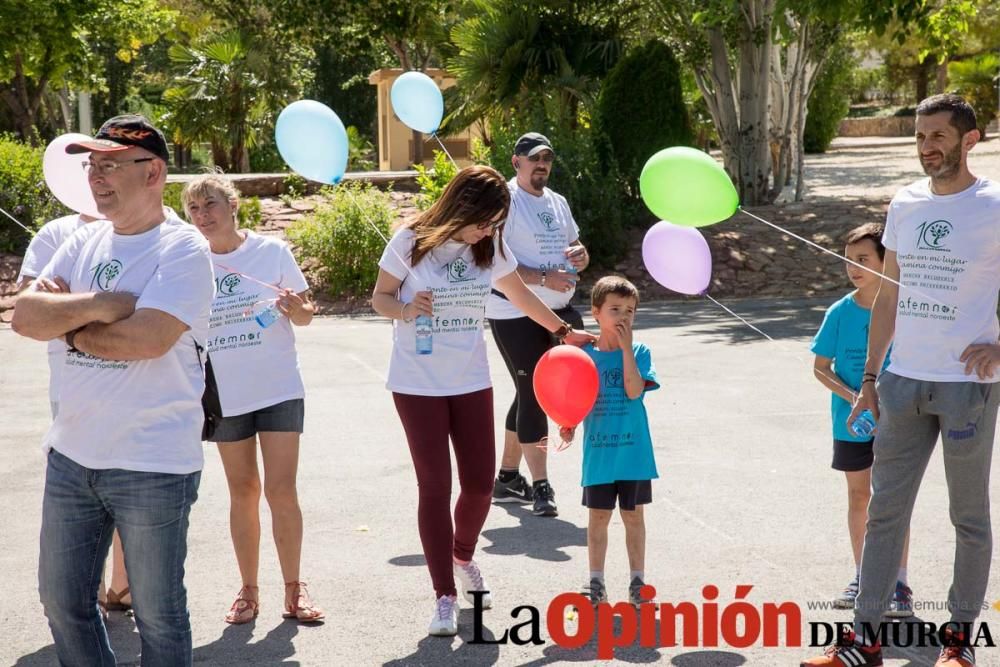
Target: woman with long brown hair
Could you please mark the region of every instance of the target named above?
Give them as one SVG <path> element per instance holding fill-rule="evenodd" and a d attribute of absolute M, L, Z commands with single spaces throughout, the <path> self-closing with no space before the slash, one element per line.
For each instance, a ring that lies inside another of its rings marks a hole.
<path fill-rule="evenodd" d="M 515 270 L 516 261 L 501 237 L 511 199 L 504 177 L 488 166 L 463 168 L 447 186 L 439 200 L 413 222 L 398 229 L 383 254 L 371 304 L 378 313 L 394 320 L 394 341 L 387 382 L 404 429 L 417 476 L 419 493 L 418 526 L 437 601 L 428 634 L 446 636 L 457 634 L 457 576 L 467 601 L 473 601 L 471 591 L 486 591 L 481 604 L 485 609 L 492 605 L 491 595 L 472 554 L 490 507 L 495 461 L 493 398 L 483 330 L 486 301 L 492 287 L 502 291 L 522 312 L 568 343 L 582 344 L 594 338 L 585 332 L 575 332 L 529 290 Z M 449 437 L 454 447 L 461 489 L 452 520 Z"/>

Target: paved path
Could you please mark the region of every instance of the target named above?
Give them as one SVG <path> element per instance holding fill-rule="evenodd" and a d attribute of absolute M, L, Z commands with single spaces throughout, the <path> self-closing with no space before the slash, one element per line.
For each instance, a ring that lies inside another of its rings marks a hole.
<path fill-rule="evenodd" d="M 830 469 L 828 394 L 811 376 L 807 344 L 828 301 L 733 301 L 732 306 L 781 342 L 769 343 L 707 302 L 641 306 L 636 337 L 651 346 L 664 387 L 647 398 L 660 473 L 648 513 L 647 574 L 661 601 L 703 603 L 702 586 L 718 586 L 720 610 L 732 601 L 737 584 L 753 584 L 748 600 L 759 609 L 766 602 L 796 601 L 803 609 L 803 642 L 809 642 L 808 621 L 848 621 L 848 613 L 807 609 L 808 602 L 826 600 L 848 581 L 853 569 L 845 521 L 846 495 L 842 476 Z M 451 640 L 425 636 L 432 598 L 415 525 L 415 482 L 401 430 L 382 382 L 391 339 L 387 322 L 373 318 L 329 318 L 300 332 L 299 344 L 309 396 L 299 486 L 307 525 L 303 575 L 331 617 L 323 627 L 302 627 L 280 620 L 281 582 L 273 546 L 265 539 L 262 554 L 262 614 L 254 625 L 229 628 L 221 621 L 239 585 L 227 527 L 227 493 L 217 452 L 208 446 L 200 497 L 193 511 L 187 576 L 197 661 L 206 665 L 532 665 L 590 663 L 596 655 L 593 643 L 576 650 L 559 649 L 543 626 L 541 646 L 471 645 L 471 610 L 462 609 L 462 635 Z M 0 568 L 5 574 L 4 594 L 0 596 L 0 665 L 54 665 L 54 652 L 35 589 L 43 462 L 37 447 L 48 421 L 44 348 L 3 328 L 0 332 L 0 461 L 0 493 L 5 511 L 0 522 Z M 542 608 L 560 592 L 578 590 L 586 578 L 585 511 L 579 504 L 580 445 L 553 458 L 550 471 L 562 513 L 557 519 L 537 519 L 521 506 L 494 506 L 483 534 L 478 557 L 496 594 L 496 608 L 486 614 L 487 636 L 500 637 L 513 623 L 510 611 L 522 604 Z M 915 507 L 910 576 L 919 601 L 946 600 L 955 538 L 948 519 L 941 457 L 936 454 Z M 758 644 L 749 648 L 629 648 L 619 652 L 619 661 L 697 667 L 796 664 L 809 648 L 764 649 Z M 621 522 L 614 520 L 607 569 L 612 596 L 624 596 L 627 570 Z M 115 614 L 110 627 L 121 664 L 136 664 L 139 644 L 131 620 Z M 497 429 L 511 394 L 501 361 L 489 343 L 497 397 Z M 934 650 L 889 651 L 888 666 L 933 665 Z M 980 665 L 1000 665 L 1000 649 L 980 652 Z M 988 600 L 1000 598 L 1000 571 L 995 567 Z M 1000 636 L 1000 611 L 983 614 Z M 928 621 L 944 621 L 942 611 L 922 613 Z"/>

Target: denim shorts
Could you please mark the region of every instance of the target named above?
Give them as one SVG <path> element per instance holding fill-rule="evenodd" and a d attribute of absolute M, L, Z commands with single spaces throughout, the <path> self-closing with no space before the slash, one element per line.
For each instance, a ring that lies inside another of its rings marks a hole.
<path fill-rule="evenodd" d="M 289 432 L 302 433 L 304 421 L 304 399 L 293 399 L 247 413 L 223 418 L 219 423 L 212 437 L 212 442 L 234 442 L 250 438 L 260 432 Z"/>

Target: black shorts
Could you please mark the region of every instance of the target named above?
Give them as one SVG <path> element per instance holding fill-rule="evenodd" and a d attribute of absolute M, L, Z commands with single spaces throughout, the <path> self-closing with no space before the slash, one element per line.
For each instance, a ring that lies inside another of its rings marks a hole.
<path fill-rule="evenodd" d="M 636 506 L 652 503 L 651 480 L 625 480 L 610 483 L 587 486 L 583 487 L 582 504 L 591 509 L 611 510 L 615 509 L 617 499 L 619 508 L 628 511 L 636 510 Z"/>
<path fill-rule="evenodd" d="M 243 414 L 222 418 L 212 436 L 212 442 L 236 442 L 250 438 L 260 432 L 291 432 L 302 433 L 304 422 L 304 399 L 292 399 Z"/>
<path fill-rule="evenodd" d="M 865 470 L 871 467 L 874 459 L 873 448 L 874 439 L 864 442 L 856 442 L 833 439 L 833 458 L 831 467 L 836 470 L 848 472 Z"/>

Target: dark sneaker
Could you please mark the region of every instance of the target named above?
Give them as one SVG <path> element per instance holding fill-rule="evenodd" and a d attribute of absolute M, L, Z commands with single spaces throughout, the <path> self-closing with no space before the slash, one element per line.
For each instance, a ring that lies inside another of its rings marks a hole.
<path fill-rule="evenodd" d="M 554 501 L 554 490 L 547 480 L 533 484 L 532 492 L 534 499 L 532 513 L 536 516 L 554 517 L 558 515 L 557 507 Z"/>
<path fill-rule="evenodd" d="M 645 585 L 645 582 L 637 576 L 632 579 L 629 586 L 629 600 L 631 604 L 637 607 L 642 604 L 654 601 L 651 599 L 644 599 L 640 593 L 641 588 Z"/>
<path fill-rule="evenodd" d="M 532 489 L 523 475 L 517 473 L 516 477 L 509 482 L 502 482 L 498 477 L 495 481 L 493 493 L 493 498 L 496 503 L 530 503 L 533 499 Z"/>
<path fill-rule="evenodd" d="M 859 590 L 859 577 L 856 575 L 855 577 L 839 595 L 833 599 L 832 604 L 835 609 L 854 609 L 855 603 Z"/>
<path fill-rule="evenodd" d="M 951 630 L 946 628 L 944 641 L 945 645 L 942 649 L 937 661 L 934 667 L 975 667 L 975 651 L 973 647 L 969 646 L 961 633 L 956 633 Z"/>
<path fill-rule="evenodd" d="M 913 616 L 912 591 L 907 585 L 900 581 L 897 581 L 895 591 L 888 610 L 885 615 L 889 617 L 898 618 L 908 617 Z"/>
<path fill-rule="evenodd" d="M 608 601 L 605 584 L 601 579 L 593 578 L 583 589 L 582 594 L 588 598 L 592 605 L 596 606 L 597 604 Z"/>
<path fill-rule="evenodd" d="M 880 645 L 877 644 L 871 647 L 864 646 L 856 642 L 854 633 L 849 631 L 842 636 L 840 643 L 829 646 L 823 655 L 801 662 L 799 667 L 878 667 L 883 665 Z"/>

